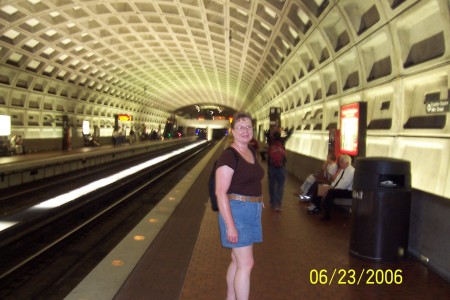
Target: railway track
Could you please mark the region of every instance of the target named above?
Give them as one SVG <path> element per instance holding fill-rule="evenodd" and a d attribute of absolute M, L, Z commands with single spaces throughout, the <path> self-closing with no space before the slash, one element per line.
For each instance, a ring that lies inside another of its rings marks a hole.
<path fill-rule="evenodd" d="M 33 220 L 24 223 L 0 235 L 0 299 L 60 299 L 67 293 L 103 258 L 140 219 L 148 213 L 171 188 L 202 156 L 208 148 L 207 144 L 186 153 L 177 155 L 163 162 L 156 164 L 122 180 L 115 184 L 86 195 L 76 201 L 58 208 Z"/>
<path fill-rule="evenodd" d="M 12 187 L 1 191 L 0 196 L 0 216 L 12 214 L 41 201 L 52 197 L 61 193 L 61 190 L 69 190 L 78 186 L 87 184 L 97 179 L 102 178 L 107 174 L 113 174 L 119 172 L 124 169 L 139 164 L 148 160 L 165 154 L 165 153 L 178 150 L 180 145 L 174 146 L 127 158 L 118 160 L 101 165 L 62 175 L 56 176 L 50 179 L 44 179 Z"/>

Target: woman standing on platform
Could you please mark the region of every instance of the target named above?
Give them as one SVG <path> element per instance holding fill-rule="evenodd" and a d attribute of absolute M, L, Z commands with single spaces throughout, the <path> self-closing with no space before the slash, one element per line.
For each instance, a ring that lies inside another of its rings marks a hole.
<path fill-rule="evenodd" d="M 229 151 L 224 151 L 217 162 L 216 179 L 216 191 L 219 209 L 219 225 L 222 245 L 227 248 L 231 248 L 231 262 L 227 271 L 227 300 L 233 299 L 244 300 L 249 298 L 250 286 L 250 275 L 254 264 L 253 251 L 253 244 L 262 242 L 261 212 L 264 205 L 262 199 L 262 180 L 264 176 L 264 171 L 256 158 L 254 149 L 249 148 L 249 143 L 253 137 L 252 119 L 250 115 L 245 113 L 236 113 L 231 124 L 231 131 L 234 138 Z"/>

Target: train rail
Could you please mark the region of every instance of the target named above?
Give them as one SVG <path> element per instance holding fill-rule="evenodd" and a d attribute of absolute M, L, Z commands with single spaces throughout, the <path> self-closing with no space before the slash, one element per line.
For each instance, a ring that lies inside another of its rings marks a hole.
<path fill-rule="evenodd" d="M 99 251 L 104 255 L 150 210 L 155 206 L 170 186 L 169 182 L 177 182 L 181 175 L 197 161 L 210 145 L 206 143 L 188 151 L 173 156 L 166 160 L 154 164 L 116 182 L 79 198 L 19 224 L 0 233 L 0 298 L 4 299 L 21 297 L 38 298 L 56 297 L 54 285 L 68 287 L 63 278 L 73 282 L 82 277 L 89 265 L 94 266 L 93 260 L 100 259 Z"/>
<path fill-rule="evenodd" d="M 106 164 L 100 165 L 69 173 L 64 174 L 48 179 L 44 179 L 23 184 L 19 186 L 14 186 L 2 191 L 0 195 L 0 208 L 1 206 L 0 216 L 4 216 L 12 214 L 25 208 L 35 203 L 39 203 L 43 199 L 47 199 L 59 193 L 62 186 L 66 190 L 74 188 L 78 185 L 83 185 L 100 178 L 104 177 L 106 173 L 113 174 L 119 172 L 125 168 L 130 167 L 160 156 L 172 151 L 179 149 L 179 144 L 169 147 L 152 151 L 151 152 L 113 161 Z"/>

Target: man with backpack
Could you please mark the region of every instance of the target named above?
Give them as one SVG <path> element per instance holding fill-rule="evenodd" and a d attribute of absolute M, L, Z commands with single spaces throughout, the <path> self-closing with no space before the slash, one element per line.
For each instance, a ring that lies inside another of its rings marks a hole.
<path fill-rule="evenodd" d="M 292 134 L 293 132 L 293 128 L 286 132 L 286 136 L 282 137 L 281 132 L 281 128 L 277 127 L 271 132 L 266 133 L 267 142 L 269 146 L 268 151 L 268 170 L 270 202 L 272 209 L 278 211 L 282 211 L 281 205 L 284 192 L 284 188 L 286 172 L 285 169 L 286 155 L 285 144 Z"/>

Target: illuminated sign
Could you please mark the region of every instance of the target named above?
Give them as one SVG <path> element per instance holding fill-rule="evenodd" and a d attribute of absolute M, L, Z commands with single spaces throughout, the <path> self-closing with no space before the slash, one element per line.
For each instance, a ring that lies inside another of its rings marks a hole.
<path fill-rule="evenodd" d="M 119 114 L 118 116 L 118 120 L 121 121 L 132 121 L 132 117 L 131 115 L 123 114 Z"/>
<path fill-rule="evenodd" d="M 90 122 L 85 120 L 82 123 L 82 132 L 84 135 L 88 135 L 90 132 Z"/>
<path fill-rule="evenodd" d="M 0 115 L 0 136 L 6 136 L 10 135 L 11 131 L 11 117 L 7 115 Z"/>
<path fill-rule="evenodd" d="M 340 117 L 340 153 L 356 156 L 365 156 L 366 129 L 367 109 L 367 103 L 363 102 L 341 106 Z"/>
<path fill-rule="evenodd" d="M 281 108 L 279 107 L 270 107 L 269 122 L 271 128 L 281 126 Z"/>

